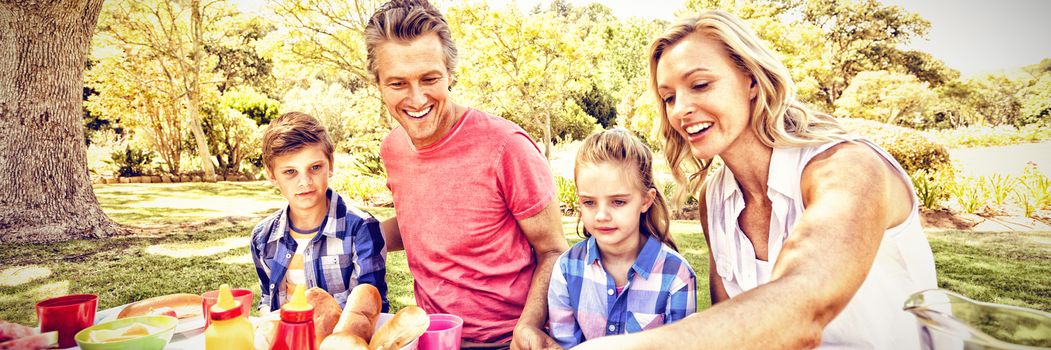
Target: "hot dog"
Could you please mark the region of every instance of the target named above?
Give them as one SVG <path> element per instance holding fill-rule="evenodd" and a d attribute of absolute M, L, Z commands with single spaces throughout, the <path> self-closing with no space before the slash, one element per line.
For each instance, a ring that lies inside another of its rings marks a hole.
<path fill-rule="evenodd" d="M 331 334 L 335 325 L 340 318 L 342 311 L 337 301 L 326 291 L 320 288 L 314 287 L 306 291 L 305 295 L 308 303 L 312 305 L 314 309 L 314 314 L 313 316 L 316 339 L 319 343 L 323 339 Z"/>
<path fill-rule="evenodd" d="M 421 336 L 427 329 L 429 325 L 429 318 L 426 312 L 420 308 L 415 306 L 406 306 L 399 311 L 393 318 L 382 326 L 374 335 L 369 344 L 372 350 L 394 350 L 399 349 L 409 343 Z"/>
<path fill-rule="evenodd" d="M 180 293 L 155 297 L 130 304 L 119 313 L 117 318 L 123 318 L 156 314 L 162 314 L 168 312 L 167 308 L 174 312 L 176 317 L 181 319 L 199 316 L 201 316 L 203 311 L 202 305 L 203 301 L 201 296 L 193 294 Z"/>
<path fill-rule="evenodd" d="M 320 346 L 320 350 L 356 348 L 367 349 L 368 342 L 372 337 L 376 323 L 382 310 L 382 299 L 377 289 L 369 284 L 360 284 L 351 291 L 344 309 L 331 335 L 323 339 Z"/>

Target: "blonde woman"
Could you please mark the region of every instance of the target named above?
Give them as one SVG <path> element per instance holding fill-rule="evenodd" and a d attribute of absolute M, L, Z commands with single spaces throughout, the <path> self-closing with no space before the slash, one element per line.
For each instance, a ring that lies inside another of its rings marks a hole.
<path fill-rule="evenodd" d="M 707 11 L 676 24 L 654 42 L 649 53 L 652 86 L 658 95 L 666 156 L 675 178 L 700 200 L 701 223 L 709 246 L 709 277 L 713 307 L 674 324 L 649 331 L 622 336 L 600 338 L 580 348 L 684 348 L 838 348 L 913 349 L 921 347 L 915 320 L 900 309 L 908 294 L 936 286 L 933 257 L 919 222 L 917 201 L 907 174 L 889 154 L 868 140 L 849 135 L 828 115 L 812 112 L 795 99 L 789 72 L 741 20 L 724 11 Z M 726 165 L 705 177 L 712 159 L 718 155 Z"/>

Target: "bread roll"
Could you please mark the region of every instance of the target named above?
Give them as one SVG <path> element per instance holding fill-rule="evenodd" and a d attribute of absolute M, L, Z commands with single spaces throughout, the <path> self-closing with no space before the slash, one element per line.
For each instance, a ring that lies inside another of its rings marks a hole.
<path fill-rule="evenodd" d="M 399 349 L 422 335 L 427 329 L 429 325 L 429 318 L 426 312 L 420 308 L 415 306 L 406 306 L 399 311 L 391 320 L 386 323 L 377 331 L 369 344 L 372 350 L 394 350 Z"/>
<path fill-rule="evenodd" d="M 258 320 L 254 324 L 255 330 L 254 345 L 255 349 L 270 350 L 275 341 L 276 335 L 276 331 L 280 323 L 280 312 L 270 312 L 261 315 Z"/>
<path fill-rule="evenodd" d="M 124 318 L 136 316 L 141 316 L 154 314 L 157 309 L 165 308 L 169 308 L 175 312 L 177 318 L 181 319 L 199 316 L 201 316 L 203 311 L 203 298 L 199 295 L 183 293 L 154 297 L 130 304 L 119 313 L 117 318 Z"/>
<path fill-rule="evenodd" d="M 334 333 L 323 340 L 319 346 L 319 350 L 369 350 L 369 344 L 362 338 L 347 332 L 341 332 L 339 333 Z"/>
<path fill-rule="evenodd" d="M 351 292 L 347 300 L 346 307 L 343 312 L 334 328 L 333 333 L 347 332 L 362 338 L 367 342 L 371 340 L 376 323 L 382 310 L 382 299 L 377 289 L 372 284 L 358 284 Z"/>
<path fill-rule="evenodd" d="M 326 291 L 320 288 L 315 287 L 307 290 L 305 294 L 308 303 L 312 305 L 314 309 L 314 313 L 313 317 L 316 340 L 319 342 L 333 332 L 334 327 L 340 318 L 342 311 L 337 301 Z"/>

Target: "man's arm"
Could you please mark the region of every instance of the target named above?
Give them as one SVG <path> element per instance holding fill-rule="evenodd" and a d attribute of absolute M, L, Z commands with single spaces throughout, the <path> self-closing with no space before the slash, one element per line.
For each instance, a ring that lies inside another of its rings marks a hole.
<path fill-rule="evenodd" d="M 385 249 L 389 252 L 404 250 L 403 242 L 401 236 L 396 216 L 392 216 L 392 217 L 380 222 L 380 229 L 385 242 Z"/>
<path fill-rule="evenodd" d="M 539 349 L 549 347 L 558 347 L 557 343 L 542 330 L 547 319 L 547 296 L 552 270 L 560 255 L 568 249 L 568 244 L 562 232 L 561 225 L 561 216 L 557 199 L 552 201 L 544 209 L 531 217 L 519 220 L 518 223 L 532 247 L 537 261 L 537 266 L 534 271 L 531 285 L 523 312 L 515 328 L 511 349 Z"/>

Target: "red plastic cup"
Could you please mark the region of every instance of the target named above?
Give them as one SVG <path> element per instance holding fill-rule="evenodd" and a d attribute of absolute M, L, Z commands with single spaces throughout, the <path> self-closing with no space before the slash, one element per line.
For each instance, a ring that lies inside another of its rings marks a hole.
<path fill-rule="evenodd" d="M 64 348 L 72 347 L 77 345 L 74 336 L 80 331 L 93 325 L 97 308 L 98 296 L 93 294 L 73 294 L 41 301 L 36 304 L 36 310 L 40 323 L 40 332 L 58 331 L 59 347 Z"/>
<path fill-rule="evenodd" d="M 238 288 L 230 290 L 235 300 L 241 302 L 241 306 L 245 317 L 249 316 L 253 306 L 253 292 L 249 289 Z M 202 304 L 203 310 L 203 314 L 206 324 L 206 329 L 210 322 L 210 308 L 217 303 L 219 290 L 212 290 L 201 295 L 203 299 Z"/>
<path fill-rule="evenodd" d="M 461 342 L 463 323 L 462 318 L 451 314 L 429 314 L 430 324 L 427 330 L 420 338 L 418 344 L 418 350 L 459 350 Z"/>

